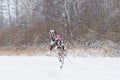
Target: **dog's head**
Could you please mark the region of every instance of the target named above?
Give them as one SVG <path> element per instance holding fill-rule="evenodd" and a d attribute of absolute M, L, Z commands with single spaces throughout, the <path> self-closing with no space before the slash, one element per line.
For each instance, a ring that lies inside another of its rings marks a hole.
<path fill-rule="evenodd" d="M 56 37 L 56 32 L 54 30 L 50 30 L 49 33 L 49 37 L 51 38 Z"/>

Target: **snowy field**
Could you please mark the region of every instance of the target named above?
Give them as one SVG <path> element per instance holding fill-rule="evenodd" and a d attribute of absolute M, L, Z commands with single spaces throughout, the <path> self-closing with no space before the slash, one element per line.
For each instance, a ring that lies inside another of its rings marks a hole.
<path fill-rule="evenodd" d="M 57 57 L 38 56 L 3 56 L 2 56 L 0 58 L 0 80 L 120 80 L 120 58 L 101 58 L 103 57 L 92 58 L 74 57 L 69 57 L 69 61 L 66 57 L 65 61 L 65 64 L 63 65 L 63 69 L 61 69 L 59 68 L 60 64 Z"/>

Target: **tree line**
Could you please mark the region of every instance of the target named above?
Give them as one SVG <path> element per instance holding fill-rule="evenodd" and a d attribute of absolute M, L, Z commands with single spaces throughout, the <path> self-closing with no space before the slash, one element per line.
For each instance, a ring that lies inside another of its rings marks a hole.
<path fill-rule="evenodd" d="M 0 0 L 0 46 L 13 46 L 28 45 L 32 46 L 33 45 L 41 45 L 48 42 L 49 40 L 48 36 L 48 32 L 51 28 L 55 30 L 62 35 L 64 41 L 72 44 L 73 43 L 75 42 L 79 44 L 80 43 L 93 42 L 96 40 L 102 41 L 106 40 L 110 40 L 114 42 L 119 44 L 120 42 L 120 1 L 118 0 Z"/>

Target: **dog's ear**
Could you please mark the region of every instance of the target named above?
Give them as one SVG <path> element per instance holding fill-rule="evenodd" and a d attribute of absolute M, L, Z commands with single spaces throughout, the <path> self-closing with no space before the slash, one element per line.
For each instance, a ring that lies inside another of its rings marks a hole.
<path fill-rule="evenodd" d="M 49 33 L 50 31 L 51 30 L 46 31 Z"/>
<path fill-rule="evenodd" d="M 56 33 L 58 32 L 54 31 L 55 34 L 58 34 Z"/>

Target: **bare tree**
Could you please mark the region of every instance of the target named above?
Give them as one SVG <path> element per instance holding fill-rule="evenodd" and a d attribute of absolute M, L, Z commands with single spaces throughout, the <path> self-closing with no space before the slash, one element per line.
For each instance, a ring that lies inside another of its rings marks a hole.
<path fill-rule="evenodd" d="M 10 30 L 12 30 L 13 25 L 12 24 L 11 12 L 10 7 L 10 0 L 7 0 L 8 13 L 10 26 Z"/>
<path fill-rule="evenodd" d="M 15 9 L 16 21 L 16 27 L 19 22 L 19 0 L 15 0 L 14 3 L 15 1 Z"/>
<path fill-rule="evenodd" d="M 0 27 L 3 27 L 4 26 L 4 22 L 3 9 L 3 0 L 1 0 L 0 3 Z"/>

